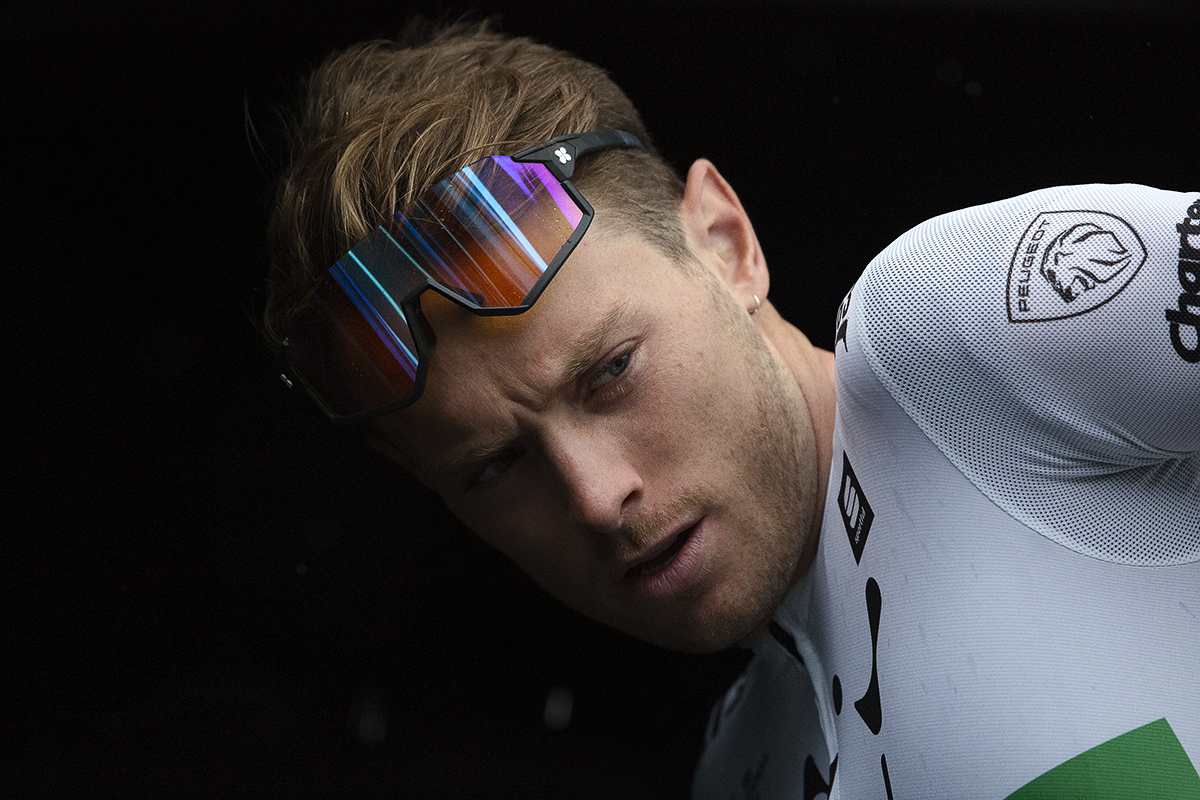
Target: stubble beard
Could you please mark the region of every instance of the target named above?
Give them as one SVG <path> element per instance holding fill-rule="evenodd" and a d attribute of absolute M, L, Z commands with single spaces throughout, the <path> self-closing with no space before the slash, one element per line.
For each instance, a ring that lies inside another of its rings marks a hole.
<path fill-rule="evenodd" d="M 729 334 L 739 345 L 750 368 L 748 378 L 754 388 L 755 423 L 745 433 L 745 440 L 736 444 L 743 455 L 743 490 L 755 496 L 754 520 L 742 520 L 738 532 L 745 538 L 736 545 L 743 561 L 736 571 L 737 585 L 728 587 L 715 608 L 676 634 L 684 638 L 667 646 L 694 652 L 713 652 L 739 643 L 747 644 L 768 622 L 772 613 L 801 575 L 801 562 L 816 506 L 816 448 L 806 401 L 793 375 L 768 346 L 746 312 L 735 306 L 728 294 L 716 300 Z"/>

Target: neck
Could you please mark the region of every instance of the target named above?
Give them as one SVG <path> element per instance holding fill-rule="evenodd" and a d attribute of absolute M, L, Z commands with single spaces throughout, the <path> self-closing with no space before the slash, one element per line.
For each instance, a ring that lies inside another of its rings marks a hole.
<path fill-rule="evenodd" d="M 817 456 L 815 510 L 797 573 L 798 577 L 806 573 L 815 556 L 824 512 L 824 506 L 832 456 L 836 401 L 834 377 L 834 353 L 815 347 L 799 329 L 782 318 L 769 302 L 763 302 L 754 320 L 778 353 L 794 378 L 806 404 Z"/>

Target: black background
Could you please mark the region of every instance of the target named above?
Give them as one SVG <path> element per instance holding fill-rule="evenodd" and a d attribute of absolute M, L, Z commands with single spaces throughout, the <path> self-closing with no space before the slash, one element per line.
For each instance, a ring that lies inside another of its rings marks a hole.
<path fill-rule="evenodd" d="M 349 433 L 332 430 L 307 404 L 278 385 L 253 327 L 266 265 L 264 230 L 277 151 L 275 108 L 289 99 L 299 77 L 333 48 L 396 31 L 408 13 L 462 9 L 449 3 L 350 2 L 201 7 L 140 3 L 51 6 L 10 17 L 4 29 L 5 410 L 4 553 L 4 696 L 12 793 L 40 797 L 677 797 L 685 794 L 709 708 L 745 662 L 740 651 L 704 658 L 659 652 L 562 611 L 505 562 L 473 539 Z M 1200 177 L 1200 13 L 1192 2 L 742 2 L 601 3 L 497 2 L 481 9 L 502 14 L 506 29 L 546 40 L 606 66 L 641 109 L 664 154 L 682 171 L 695 157 L 710 157 L 738 191 L 759 232 L 774 277 L 771 299 L 819 345 L 830 346 L 836 304 L 871 257 L 902 231 L 934 214 L 1059 183 L 1128 181 L 1194 191 Z M 574 695 L 574 713 L 565 731 L 542 723 L 547 693 L 562 686 Z"/>

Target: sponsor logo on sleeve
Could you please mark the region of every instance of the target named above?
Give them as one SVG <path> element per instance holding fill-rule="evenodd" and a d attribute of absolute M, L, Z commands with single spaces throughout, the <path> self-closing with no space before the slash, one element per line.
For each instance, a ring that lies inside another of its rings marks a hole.
<path fill-rule="evenodd" d="M 1187 217 L 1175 227 L 1179 235 L 1178 266 L 1178 281 L 1182 291 L 1178 298 L 1177 307 L 1164 310 L 1172 347 L 1180 358 L 1189 363 L 1200 363 L 1200 198 L 1187 208 Z"/>
<path fill-rule="evenodd" d="M 1008 280 L 1008 314 L 1011 322 L 1036 322 L 1063 319 L 1087 313 L 1110 301 L 1128 285 L 1146 260 L 1146 248 L 1135 230 L 1123 219 L 1104 212 L 1079 210 L 1040 213 L 1023 235 L 1013 255 Z"/>
<path fill-rule="evenodd" d="M 860 563 L 874 516 L 872 509 L 863 494 L 862 488 L 845 453 L 843 453 L 843 468 L 840 488 L 838 494 L 838 503 L 843 521 L 856 562 Z"/>

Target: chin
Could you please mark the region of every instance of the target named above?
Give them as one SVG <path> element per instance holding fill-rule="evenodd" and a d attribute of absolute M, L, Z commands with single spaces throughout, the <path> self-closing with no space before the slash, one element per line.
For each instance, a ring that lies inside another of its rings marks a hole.
<path fill-rule="evenodd" d="M 723 651 L 735 646 L 749 647 L 769 622 L 772 603 L 765 612 L 759 612 L 757 608 L 752 612 L 730 613 L 732 609 L 720 609 L 714 612 L 681 620 L 676 620 L 651 627 L 641 620 L 639 624 L 614 626 L 632 636 L 660 647 L 670 650 L 695 654 L 708 654 Z"/>

